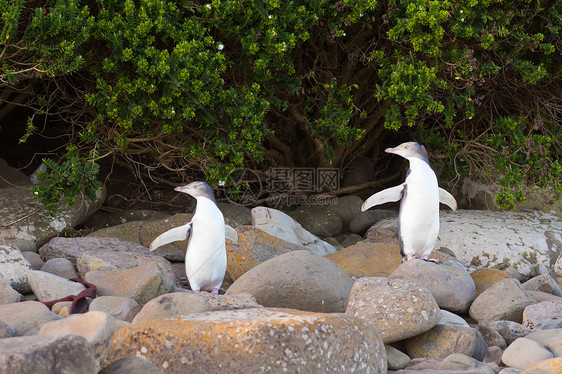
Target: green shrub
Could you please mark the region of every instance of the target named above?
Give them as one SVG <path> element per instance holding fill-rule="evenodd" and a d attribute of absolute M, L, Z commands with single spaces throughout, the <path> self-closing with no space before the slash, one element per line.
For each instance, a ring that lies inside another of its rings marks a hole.
<path fill-rule="evenodd" d="M 95 0 L 39 1 L 31 5 L 23 0 L 0 0 L 2 49 L 0 83 L 8 97 L 23 92 L 32 93 L 24 104 L 34 111 L 22 141 L 40 131 L 34 116 L 45 115 L 61 127 L 71 151 L 59 163 L 63 166 L 47 165 L 54 176 L 42 187 L 41 197 L 50 208 L 62 193 L 71 196 L 77 191 L 74 183 L 63 183 L 71 169 L 92 187 L 96 172 L 90 167 L 105 157 L 115 157 L 143 174 L 139 177 L 178 184 L 186 178 L 203 177 L 215 186 L 241 168 L 265 169 L 269 166 L 343 167 L 356 157 L 378 158 L 381 144 L 399 131 L 399 136 L 426 143 L 431 152 L 446 156 L 448 175 L 468 174 L 495 179 L 507 188 L 498 198 L 506 204 L 521 198 L 521 183 L 540 183 L 560 192 L 560 151 L 561 71 L 560 7 L 556 1 L 463 1 L 395 0 L 289 1 L 217 0 L 196 2 L 181 0 Z"/>

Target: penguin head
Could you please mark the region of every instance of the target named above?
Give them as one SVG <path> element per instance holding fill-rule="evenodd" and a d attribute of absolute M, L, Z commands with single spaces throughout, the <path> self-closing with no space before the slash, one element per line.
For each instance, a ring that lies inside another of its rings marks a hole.
<path fill-rule="evenodd" d="M 394 148 L 389 148 L 385 149 L 385 153 L 391 153 L 399 155 L 407 159 L 410 158 L 416 158 L 424 160 L 428 163 L 428 155 L 427 151 L 424 146 L 419 144 L 416 142 L 405 142 Z"/>
<path fill-rule="evenodd" d="M 176 187 L 174 190 L 178 192 L 186 193 L 195 198 L 204 197 L 216 203 L 213 192 L 210 186 L 206 182 L 202 181 L 196 181 L 185 185 Z"/>

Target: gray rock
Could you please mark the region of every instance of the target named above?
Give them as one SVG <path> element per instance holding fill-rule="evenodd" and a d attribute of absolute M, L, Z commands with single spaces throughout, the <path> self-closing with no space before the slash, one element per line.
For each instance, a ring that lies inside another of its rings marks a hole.
<path fill-rule="evenodd" d="M 104 199 L 105 190 L 98 190 L 96 194 L 97 202 L 93 202 L 83 194 L 78 195 L 74 204 L 66 206 L 64 201 L 59 205 L 57 217 L 53 217 L 44 210 L 41 201 L 27 188 L 8 187 L 0 189 L 0 214 L 5 222 L 13 222 L 23 217 L 30 216 L 12 225 L 0 227 L 0 237 L 6 240 L 15 240 L 26 241 L 30 243 L 30 250 L 35 250 L 66 229 L 74 227 L 78 225 L 99 208 Z"/>
<path fill-rule="evenodd" d="M 363 240 L 363 239 L 364 238 L 357 234 L 351 234 L 347 236 L 341 241 L 341 246 L 344 248 L 351 246 Z"/>
<path fill-rule="evenodd" d="M 288 213 L 294 220 L 301 224 L 304 229 L 317 236 L 322 237 L 331 237 L 336 236 L 341 232 L 343 225 L 343 221 L 341 217 L 334 212 L 322 205 L 304 205 Z"/>
<path fill-rule="evenodd" d="M 558 276 L 562 276 L 562 251 L 561 251 L 554 265 L 554 271 Z"/>
<path fill-rule="evenodd" d="M 109 351 L 116 327 L 114 318 L 103 312 L 92 311 L 84 314 L 74 314 L 64 319 L 45 323 L 40 329 L 38 335 L 43 336 L 63 337 L 69 335 L 77 335 L 85 338 L 93 349 L 95 359 L 97 364 L 96 369 L 100 369 Z"/>
<path fill-rule="evenodd" d="M 67 279 L 77 278 L 79 274 L 77 274 L 73 263 L 69 260 L 65 258 L 53 258 L 46 261 L 43 265 L 40 270 L 44 272 L 50 273 Z"/>
<path fill-rule="evenodd" d="M 528 306 L 536 303 L 523 289 L 518 281 L 512 278 L 507 278 L 496 283 L 481 293 L 474 301 L 469 309 L 469 313 L 471 317 L 478 321 L 491 321 L 508 320 L 521 323 L 524 309 Z"/>
<path fill-rule="evenodd" d="M 558 296 L 562 297 L 562 292 L 559 285 L 556 282 L 550 275 L 545 273 L 535 277 L 522 284 L 522 288 L 528 291 L 539 291 L 552 294 Z"/>
<path fill-rule="evenodd" d="M 4 159 L 0 158 L 0 188 L 19 186 L 20 187 L 25 187 L 26 190 L 32 185 L 31 180 L 21 171 L 13 167 L 9 166 L 7 162 Z"/>
<path fill-rule="evenodd" d="M 507 366 L 518 368 L 523 370 L 535 363 L 554 357 L 552 353 L 535 341 L 524 338 L 518 338 L 503 351 L 502 360 Z"/>
<path fill-rule="evenodd" d="M 259 229 L 264 231 L 273 236 L 294 244 L 301 245 L 312 253 L 322 255 L 336 252 L 336 248 L 332 245 L 320 239 L 303 228 L 301 225 L 288 215 L 278 210 L 265 207 L 259 206 L 251 209 L 252 219 L 252 224 Z"/>
<path fill-rule="evenodd" d="M 32 333 L 39 330 L 40 326 L 47 322 L 59 319 L 61 318 L 52 312 L 42 303 L 34 301 L 26 301 L 19 303 L 0 305 L 0 320 L 10 327 L 15 329 L 16 335 L 23 335 L 27 333 Z"/>
<path fill-rule="evenodd" d="M 243 206 L 232 204 L 220 202 L 217 205 L 223 214 L 225 221 L 225 223 L 234 228 L 240 226 L 251 225 L 252 221 L 251 212 L 249 208 Z"/>
<path fill-rule="evenodd" d="M 16 329 L 7 325 L 7 324 L 0 320 L 0 339 L 2 339 L 12 337 L 16 335 L 17 334 Z"/>
<path fill-rule="evenodd" d="M 307 251 L 294 251 L 275 257 L 254 267 L 244 274 L 233 283 L 226 292 L 227 296 L 246 292 L 254 296 L 257 302 L 261 305 L 269 307 L 278 307 L 321 312 L 341 312 L 345 311 L 353 284 L 353 280 L 334 263 L 322 256 L 312 254 Z"/>
<path fill-rule="evenodd" d="M 92 300 L 89 306 L 89 311 L 97 311 L 106 313 L 110 315 L 117 320 L 125 320 L 128 314 L 132 308 L 133 308 L 139 305 L 135 300 L 129 298 L 117 296 L 101 296 Z"/>
<path fill-rule="evenodd" d="M 247 293 L 242 293 L 234 295 L 224 294 L 226 295 L 214 295 L 210 293 L 206 292 L 201 292 L 197 295 L 206 300 L 211 306 L 211 310 L 215 311 L 226 310 L 248 309 L 253 308 L 262 308 L 263 306 L 257 303 L 255 298 L 251 294 Z"/>
<path fill-rule="evenodd" d="M 11 284 L 0 274 L 0 305 L 5 304 L 16 303 L 20 301 L 22 295 L 12 288 Z"/>
<path fill-rule="evenodd" d="M 554 301 L 559 302 L 557 301 L 562 301 L 562 297 L 554 295 L 553 294 L 539 291 L 532 291 L 528 290 L 526 291 L 529 295 L 529 296 L 538 303 L 545 301 Z"/>
<path fill-rule="evenodd" d="M 500 370 L 498 374 L 519 374 L 523 371 L 521 369 L 513 368 L 504 368 Z"/>
<path fill-rule="evenodd" d="M 497 365 L 497 366 L 501 365 L 501 358 L 503 353 L 503 349 L 498 346 L 489 346 L 487 350 L 484 358 L 481 363 L 490 364 Z"/>
<path fill-rule="evenodd" d="M 460 326 L 469 327 L 469 324 L 461 317 L 453 313 L 446 310 L 441 310 L 441 318 L 438 324 L 443 325 Z"/>
<path fill-rule="evenodd" d="M 151 320 L 162 319 L 171 319 L 188 315 L 192 313 L 199 313 L 213 310 L 211 304 L 198 294 L 190 292 L 176 292 L 159 296 L 151 300 L 143 306 L 140 312 L 136 315 L 132 321 L 133 324 L 146 322 Z"/>
<path fill-rule="evenodd" d="M 97 374 L 96 362 L 92 348 L 85 338 L 75 335 L 66 335 L 64 336 L 31 336 L 0 339 L 0 372 L 5 373 L 32 374 Z"/>
<path fill-rule="evenodd" d="M 447 310 L 457 313 L 466 313 L 471 304 L 476 299 L 476 288 L 473 280 L 468 272 L 463 265 L 455 261 L 446 261 L 439 264 L 420 260 L 411 260 L 403 263 L 388 277 L 392 279 L 407 279 L 420 284 L 427 288 L 432 294 L 441 309 Z"/>
<path fill-rule="evenodd" d="M 129 222 L 144 221 L 150 221 L 161 220 L 169 217 L 171 214 L 152 210 L 120 210 L 113 212 L 99 211 L 82 224 L 84 226 L 90 228 L 101 228 L 119 225 Z"/>
<path fill-rule="evenodd" d="M 495 374 L 493 369 L 474 358 L 461 353 L 453 353 L 444 359 L 439 366 L 439 370 L 453 371 L 458 370 L 478 370 L 484 373 Z"/>
<path fill-rule="evenodd" d="M 345 228 L 349 227 L 350 222 L 359 214 L 361 213 L 361 207 L 363 203 L 363 199 L 358 196 L 352 195 L 347 195 L 338 197 L 336 202 L 328 207 L 331 210 L 341 217 Z"/>
<path fill-rule="evenodd" d="M 134 268 L 123 270 L 112 271 L 100 270 L 88 272 L 85 276 L 85 281 L 97 285 L 97 294 L 101 296 L 120 296 L 130 298 L 134 300 L 139 304 L 144 304 L 158 296 L 171 292 L 174 286 L 172 281 L 166 271 L 159 262 L 150 261 L 141 264 Z"/>
<path fill-rule="evenodd" d="M 555 329 L 562 328 L 562 298 L 558 301 L 546 301 L 527 306 L 523 313 L 523 320 L 522 325 L 526 328 L 532 331 L 550 329 Z"/>
<path fill-rule="evenodd" d="M 40 255 L 36 252 L 27 251 L 23 251 L 22 254 L 31 265 L 32 270 L 40 270 L 44 263 L 44 261 L 42 260 Z"/>
<path fill-rule="evenodd" d="M 42 271 L 29 270 L 27 273 L 27 278 L 33 292 L 38 299 L 40 301 L 44 302 L 59 299 L 71 295 L 76 295 L 85 289 L 85 286 L 81 284 L 53 274 Z"/>
<path fill-rule="evenodd" d="M 414 358 L 435 356 L 444 358 L 454 353 L 460 353 L 474 358 L 480 361 L 484 358 L 488 346 L 483 339 L 479 331 L 471 327 L 455 326 L 437 325 L 427 332 L 409 339 L 405 343 L 406 351 L 410 357 Z"/>
<path fill-rule="evenodd" d="M 284 309 L 253 308 L 249 309 L 210 312 L 190 314 L 181 319 L 153 321 L 124 328 L 117 331 L 115 338 L 121 343 L 115 344 L 107 361 L 111 362 L 124 356 L 137 355 L 147 358 L 168 373 L 208 373 L 211 367 L 213 373 L 280 373 L 285 371 L 289 373 L 359 372 L 375 374 L 387 372 L 387 363 L 384 345 L 375 330 L 371 329 L 358 319 L 337 313 L 315 313 Z"/>
<path fill-rule="evenodd" d="M 26 273 L 31 268 L 31 264 L 26 259 L 18 248 L 11 244 L 5 241 L 0 241 L 0 273 L 10 284 L 12 288 L 21 293 L 27 293 L 31 290 L 27 282 Z"/>
<path fill-rule="evenodd" d="M 516 322 L 510 321 L 496 321 L 494 322 L 490 322 L 490 325 L 497 330 L 504 339 L 507 345 L 509 345 L 518 338 L 527 336 L 531 332 L 520 324 Z"/>
<path fill-rule="evenodd" d="M 386 218 L 398 216 L 398 211 L 392 210 L 371 209 L 363 212 L 358 213 L 350 222 L 349 226 L 351 232 L 359 235 L 363 235 L 374 225 L 379 221 Z M 369 233 L 365 236 L 369 237 Z"/>
<path fill-rule="evenodd" d="M 384 342 L 389 343 L 399 341 L 426 332 L 436 325 L 440 319 L 440 310 L 435 300 L 429 291 L 423 287 L 408 280 L 368 277 L 364 277 L 355 281 L 351 293 L 348 306 L 345 313 L 360 319 L 379 332 Z"/>
<path fill-rule="evenodd" d="M 402 369 L 408 366 L 408 365 L 411 360 L 409 356 L 397 349 L 389 345 L 385 345 L 385 347 L 388 365 L 388 370 L 397 370 Z"/>
<path fill-rule="evenodd" d="M 132 356 L 125 356 L 113 362 L 100 371 L 99 374 L 165 374 L 160 368 L 150 361 L 142 357 Z"/>
<path fill-rule="evenodd" d="M 478 324 L 477 329 L 481 334 L 484 340 L 488 346 L 496 346 L 504 350 L 507 346 L 506 342 L 502 335 L 497 331 L 491 323 L 486 321 L 483 321 Z"/>
<path fill-rule="evenodd" d="M 560 329 L 541 330 L 533 332 L 525 336 L 525 338 L 535 341 L 543 346 L 550 351 L 557 357 L 562 357 L 562 329 L 558 328 Z"/>

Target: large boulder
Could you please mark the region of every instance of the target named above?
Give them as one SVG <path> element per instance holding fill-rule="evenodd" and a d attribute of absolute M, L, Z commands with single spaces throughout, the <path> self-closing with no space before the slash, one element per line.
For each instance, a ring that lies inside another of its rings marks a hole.
<path fill-rule="evenodd" d="M 361 277 L 365 276 L 372 277 L 381 277 L 388 276 L 400 266 L 401 262 L 400 248 L 397 244 L 375 243 L 365 243 L 361 242 L 350 246 L 331 254 L 324 256 L 335 263 L 350 276 Z"/>
<path fill-rule="evenodd" d="M 151 321 L 122 328 L 116 332 L 108 363 L 128 355 L 135 355 L 147 358 L 170 373 L 208 373 L 211 367 L 213 373 L 226 373 L 230 374 L 274 372 L 300 372 L 313 373 L 346 371 L 353 372 L 386 373 L 387 363 L 384 345 L 375 330 L 369 328 L 360 320 L 341 314 L 312 313 L 286 309 L 275 309 L 261 308 L 191 314 L 180 319 Z"/>
<path fill-rule="evenodd" d="M 351 289 L 354 281 L 335 264 L 322 256 L 312 254 L 307 251 L 294 251 L 273 258 L 251 269 L 230 286 L 226 293 L 228 296 L 246 292 L 254 296 L 259 304 L 268 307 L 278 307 L 320 312 L 344 312 L 348 302 Z"/>
<path fill-rule="evenodd" d="M 105 190 L 101 189 L 96 192 L 96 202 L 92 201 L 82 193 L 78 195 L 75 202 L 70 207 L 61 203 L 58 208 L 58 213 L 56 217 L 51 216 L 44 210 L 41 202 L 32 192 L 29 188 L 15 187 L 0 188 L 0 214 L 3 218 L 3 222 L 9 222 L 13 224 L 0 227 L 0 237 L 16 245 L 22 250 L 34 251 L 64 230 L 75 227 L 84 221 L 97 210 L 104 200 Z"/>
<path fill-rule="evenodd" d="M 4 278 L 11 286 L 15 290 L 22 293 L 26 293 L 31 290 L 26 277 L 27 271 L 31 269 L 31 265 L 18 248 L 12 244 L 6 241 L 0 240 L 0 276 Z"/>
<path fill-rule="evenodd" d="M 513 266 L 521 273 L 525 275 L 536 275 L 547 272 L 552 269 L 562 249 L 562 221 L 554 214 L 536 211 L 519 212 L 458 210 L 442 212 L 440 216 L 440 231 L 435 247 L 447 247 L 455 253 L 457 259 L 464 265 L 469 267 L 471 271 L 484 267 L 502 267 Z M 374 227 L 397 227 L 397 219 L 386 219 L 377 223 Z"/>

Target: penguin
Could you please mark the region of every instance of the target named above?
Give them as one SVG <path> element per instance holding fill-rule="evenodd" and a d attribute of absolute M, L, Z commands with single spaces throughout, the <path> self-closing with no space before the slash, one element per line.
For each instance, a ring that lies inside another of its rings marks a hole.
<path fill-rule="evenodd" d="M 371 196 L 363 203 L 361 210 L 364 211 L 376 205 L 401 200 L 398 220 L 399 224 L 399 243 L 403 260 L 407 261 L 415 258 L 428 261 L 439 262 L 435 260 L 428 260 L 428 256 L 434 248 L 439 231 L 439 202 L 448 206 L 453 210 L 457 210 L 457 202 L 451 194 L 438 186 L 437 178 L 429 164 L 428 155 L 425 147 L 415 142 L 406 142 L 394 148 L 387 148 L 385 152 L 399 155 L 409 160 L 409 169 L 404 183 L 381 191 Z"/>
<path fill-rule="evenodd" d="M 185 270 L 191 289 L 196 292 L 209 291 L 213 294 L 217 294 L 221 286 L 226 272 L 227 262 L 225 243 L 225 227 L 224 218 L 216 203 L 212 189 L 206 182 L 196 181 L 184 186 L 175 187 L 175 191 L 188 194 L 196 199 L 196 207 L 191 221 L 184 225 L 170 229 L 157 237 L 151 242 L 149 249 L 152 251 L 161 246 L 175 241 L 188 240 L 185 261 Z"/>

